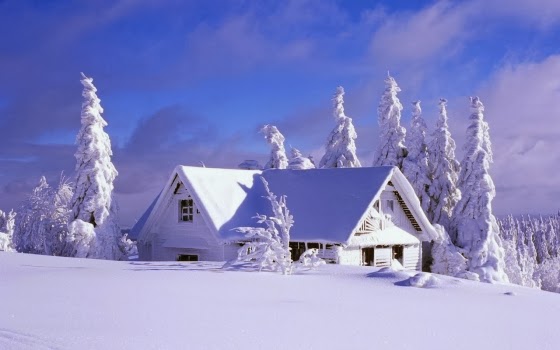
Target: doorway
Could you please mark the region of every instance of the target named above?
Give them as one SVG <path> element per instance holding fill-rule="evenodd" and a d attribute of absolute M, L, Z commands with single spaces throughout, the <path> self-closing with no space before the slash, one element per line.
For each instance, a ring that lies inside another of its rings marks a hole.
<path fill-rule="evenodd" d="M 393 256 L 392 254 L 393 258 L 394 259 L 400 262 L 402 266 L 403 262 L 404 248 L 402 245 L 395 245 L 397 246 L 393 246 L 392 250 Z"/>
<path fill-rule="evenodd" d="M 374 257 L 375 259 L 374 248 L 372 247 L 368 248 L 363 248 L 362 251 L 362 265 L 367 266 L 375 266 L 375 262 Z"/>

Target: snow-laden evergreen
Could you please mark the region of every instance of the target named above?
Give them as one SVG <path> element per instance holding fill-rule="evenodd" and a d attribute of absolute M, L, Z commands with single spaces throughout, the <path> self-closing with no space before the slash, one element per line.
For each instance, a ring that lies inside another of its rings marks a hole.
<path fill-rule="evenodd" d="M 319 168 L 352 167 L 361 167 L 361 164 L 356 154 L 356 148 L 355 141 L 357 138 L 357 134 L 353 125 L 351 118 L 345 115 L 344 106 L 344 90 L 342 86 L 339 86 L 333 98 L 333 114 L 336 124 L 328 137 L 325 147 L 325 153 L 319 163 Z"/>
<path fill-rule="evenodd" d="M 32 192 L 22 204 L 19 210 L 20 214 L 16 226 L 14 234 L 14 243 L 17 251 L 27 253 L 61 256 L 69 256 L 67 240 L 68 232 L 68 224 L 71 214 L 69 204 L 73 194 L 71 186 L 64 177 L 60 178 L 59 184 L 55 187 L 50 186 L 44 175 Z"/>
<path fill-rule="evenodd" d="M 560 215 L 554 215 L 533 217 L 529 215 L 515 218 L 511 215 L 498 221 L 504 247 L 506 251 L 506 272 L 511 282 L 525 286 L 541 288 L 548 291 L 560 292 L 560 251 L 558 244 L 560 237 Z"/>
<path fill-rule="evenodd" d="M 0 210 L 0 251 L 11 252 L 15 251 L 13 242 L 13 238 L 15 226 L 15 218 L 17 214 L 12 209 L 10 212 L 6 213 Z"/>
<path fill-rule="evenodd" d="M 84 88 L 82 94 L 84 98 L 81 115 L 81 128 L 77 136 L 78 149 L 75 155 L 77 161 L 76 170 L 77 174 L 74 193 L 71 203 L 74 221 L 69 227 L 70 231 L 68 241 L 74 244 L 74 254 L 81 257 L 108 259 L 121 259 L 122 255 L 119 246 L 121 236 L 116 215 L 118 208 L 113 198 L 114 181 L 118 173 L 111 161 L 112 152 L 110 138 L 103 128 L 108 125 L 101 115 L 103 111 L 92 78 L 87 77 L 82 73 L 81 82 Z"/>
<path fill-rule="evenodd" d="M 429 194 L 429 187 L 431 183 L 428 155 L 428 150 L 426 138 L 427 127 L 422 115 L 420 101 L 416 101 L 412 103 L 413 107 L 411 125 L 406 140 L 406 146 L 408 151 L 408 155 L 403 161 L 402 171 L 405 176 L 411 184 L 420 201 L 423 211 L 428 213 L 430 199 Z"/>
<path fill-rule="evenodd" d="M 497 222 L 492 212 L 492 201 L 495 196 L 495 187 L 489 172 L 491 160 L 491 154 L 488 127 L 483 115 L 484 107 L 478 97 L 471 97 L 471 107 L 470 124 L 467 129 L 464 158 L 459 176 L 458 186 L 462 194 L 462 197 L 455 208 L 453 218 L 454 239 L 457 246 L 461 248 L 468 260 L 468 270 L 479 275 L 480 281 L 491 282 L 507 282 L 508 278 L 504 270 L 504 257 L 505 253 L 502 245 Z"/>
<path fill-rule="evenodd" d="M 259 224 L 265 224 L 267 227 L 237 227 L 238 231 L 245 234 L 246 243 L 239 249 L 237 261 L 233 264 L 242 263 L 256 264 L 259 270 L 266 269 L 274 271 L 279 271 L 285 274 L 292 274 L 292 262 L 289 244 L 290 238 L 290 230 L 294 223 L 292 215 L 290 215 L 286 202 L 286 196 L 281 196 L 278 200 L 276 195 L 270 191 L 268 183 L 262 176 L 261 178 L 267 194 L 266 198 L 269 200 L 272 208 L 273 216 L 269 216 L 257 214 L 256 219 Z"/>
<path fill-rule="evenodd" d="M 292 147 L 291 150 L 291 157 L 287 168 L 289 169 L 302 170 L 309 169 L 313 169 L 316 167 L 315 166 L 308 157 L 303 156 L 301 152 L 297 149 Z"/>
<path fill-rule="evenodd" d="M 284 145 L 285 138 L 280 132 L 276 126 L 272 125 L 266 125 L 260 130 L 265 136 L 265 138 L 271 147 L 270 157 L 266 164 L 265 163 L 264 169 L 286 169 L 288 165 L 288 161 L 285 150 Z"/>
<path fill-rule="evenodd" d="M 15 247 L 18 252 L 38 254 L 45 254 L 46 250 L 45 243 L 46 229 L 48 225 L 46 222 L 49 215 L 51 195 L 50 194 L 51 190 L 46 179 L 43 175 L 39 181 L 38 185 L 32 190 L 32 192 L 22 204 L 19 210 L 19 217 L 15 229 L 13 238 Z"/>
<path fill-rule="evenodd" d="M 385 90 L 381 98 L 378 110 L 379 138 L 379 143 L 375 155 L 374 166 L 396 166 L 402 169 L 403 160 L 407 155 L 407 150 L 404 143 L 406 134 L 406 129 L 400 124 L 401 114 L 403 107 L 397 95 L 400 90 L 394 78 L 389 75 L 385 81 Z"/>
<path fill-rule="evenodd" d="M 446 106 L 447 102 L 445 99 L 440 99 L 439 106 L 439 117 L 428 148 L 429 152 L 430 177 L 431 183 L 429 186 L 429 206 L 426 213 L 430 222 L 442 225 L 449 233 L 450 227 L 450 223 L 454 208 L 461 197 L 461 193 L 457 186 L 460 165 L 455 158 L 455 153 L 456 145 L 449 130 Z"/>

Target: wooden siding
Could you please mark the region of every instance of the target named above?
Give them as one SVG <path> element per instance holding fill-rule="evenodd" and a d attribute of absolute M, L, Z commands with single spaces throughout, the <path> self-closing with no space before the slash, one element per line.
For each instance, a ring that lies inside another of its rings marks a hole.
<path fill-rule="evenodd" d="M 374 266 L 381 267 L 386 267 L 391 266 L 391 261 L 392 251 L 391 247 L 375 247 L 374 254 Z"/>
<path fill-rule="evenodd" d="M 398 198 L 395 196 L 393 187 L 388 187 L 388 189 L 384 190 L 381 195 L 381 203 L 382 213 L 384 217 L 388 218 L 388 225 L 395 225 L 416 237 L 422 240 L 422 239 L 418 232 L 398 202 Z M 391 211 L 387 203 L 388 199 L 393 201 L 393 208 Z"/>
<path fill-rule="evenodd" d="M 405 246 L 403 253 L 403 264 L 402 264 L 405 269 L 414 270 L 421 270 L 421 250 L 417 244 L 413 246 Z"/>

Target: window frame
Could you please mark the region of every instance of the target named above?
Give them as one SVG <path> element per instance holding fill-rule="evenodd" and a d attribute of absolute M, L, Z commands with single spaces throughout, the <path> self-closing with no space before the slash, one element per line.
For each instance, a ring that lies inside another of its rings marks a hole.
<path fill-rule="evenodd" d="M 189 196 L 188 198 L 179 200 L 178 209 L 178 218 L 179 222 L 190 222 L 190 223 L 194 222 L 194 218 L 195 214 L 198 211 L 195 211 L 195 207 L 193 199 Z"/>

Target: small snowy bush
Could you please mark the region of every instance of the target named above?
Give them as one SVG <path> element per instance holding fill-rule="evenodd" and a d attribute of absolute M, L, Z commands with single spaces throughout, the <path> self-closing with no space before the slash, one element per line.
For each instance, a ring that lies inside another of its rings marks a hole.
<path fill-rule="evenodd" d="M 290 230 L 294 223 L 293 218 L 290 214 L 286 204 L 286 196 L 281 196 L 279 200 L 270 190 L 267 181 L 261 177 L 263 183 L 267 194 L 266 198 L 270 201 L 274 216 L 261 215 L 257 214 L 256 219 L 259 224 L 265 223 L 266 227 L 238 227 L 236 230 L 245 234 L 246 243 L 238 250 L 238 259 L 232 264 L 241 263 L 248 263 L 256 265 L 260 271 L 264 269 L 275 271 L 280 271 L 284 274 L 292 274 L 292 263 L 289 245 L 290 235 Z"/>
<path fill-rule="evenodd" d="M 299 262 L 300 266 L 303 267 L 312 269 L 325 264 L 326 262 L 322 259 L 318 257 L 318 249 L 316 248 L 310 248 L 305 251 L 300 257 Z"/>
<path fill-rule="evenodd" d="M 463 276 L 467 268 L 467 260 L 457 249 L 452 243 L 444 227 L 436 223 L 434 227 L 438 236 L 432 244 L 432 258 L 433 260 L 431 268 L 431 272 L 446 275 L 459 277 L 459 275 Z"/>

